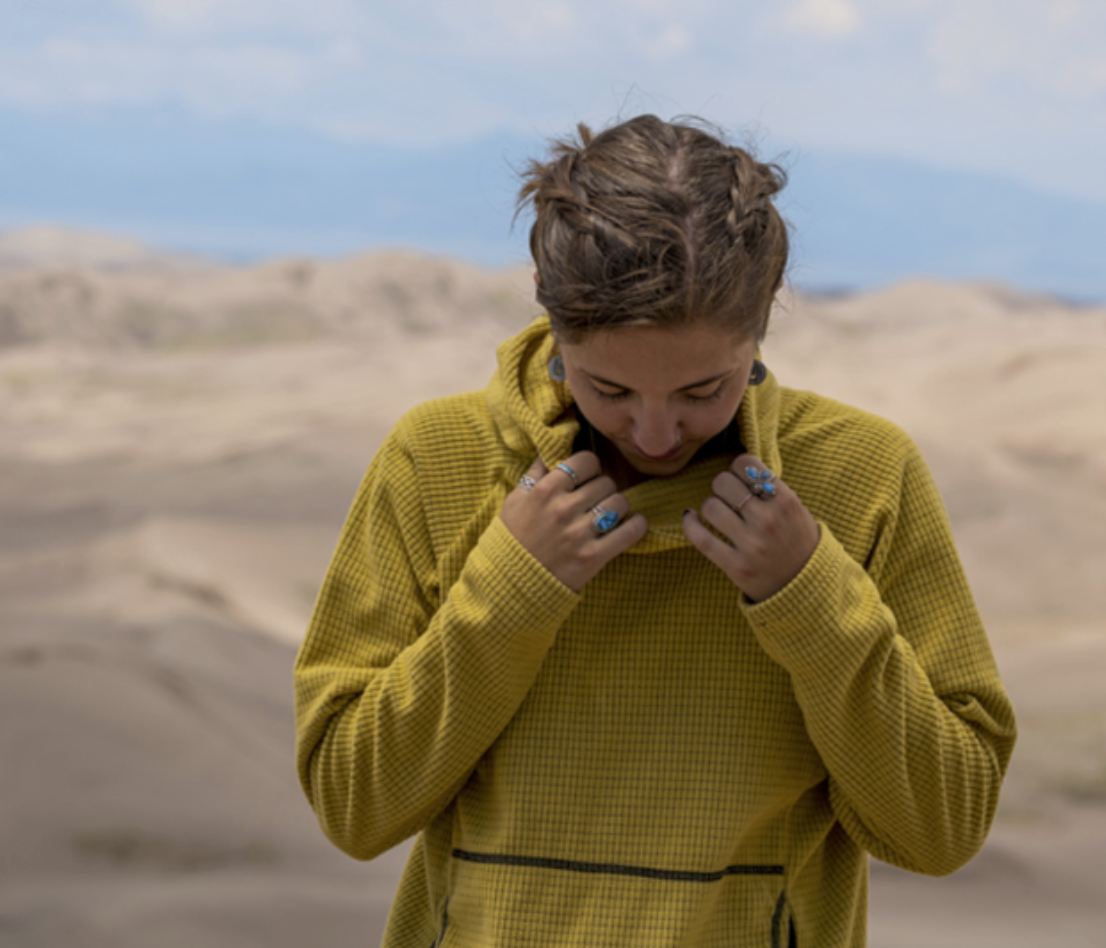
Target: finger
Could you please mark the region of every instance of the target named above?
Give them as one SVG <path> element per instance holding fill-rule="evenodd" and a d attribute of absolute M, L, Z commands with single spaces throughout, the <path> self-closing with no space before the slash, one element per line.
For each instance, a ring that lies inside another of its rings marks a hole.
<path fill-rule="evenodd" d="M 533 489 L 537 484 L 549 471 L 539 456 L 535 460 L 519 479 L 515 489 L 528 492 Z"/>
<path fill-rule="evenodd" d="M 631 547 L 642 539 L 648 533 L 648 523 L 643 514 L 636 513 L 621 522 L 609 532 L 597 537 L 596 545 L 607 557 L 608 561 Z"/>
<path fill-rule="evenodd" d="M 586 483 L 598 475 L 601 469 L 599 459 L 593 452 L 586 451 L 574 454 L 556 466 L 550 473 L 556 474 L 559 480 L 563 480 L 567 490 L 573 490 Z"/>
<path fill-rule="evenodd" d="M 736 556 L 734 548 L 722 540 L 707 528 L 696 511 L 690 510 L 685 512 L 682 523 L 683 530 L 688 539 L 697 549 L 729 575 L 731 574 Z"/>
<path fill-rule="evenodd" d="M 746 486 L 755 495 L 762 500 L 769 500 L 777 496 L 780 490 L 780 482 L 776 475 L 755 455 L 746 454 L 738 456 L 731 465 L 730 469 Z"/>
<path fill-rule="evenodd" d="M 746 483 L 731 471 L 727 470 L 716 476 L 712 482 L 712 489 L 715 495 L 720 498 L 737 514 L 741 517 L 743 509 L 755 496 Z"/>
<path fill-rule="evenodd" d="M 592 527 L 599 536 L 608 533 L 622 523 L 629 513 L 630 509 L 629 501 L 620 494 L 609 494 L 600 501 L 587 509 L 586 514 L 592 523 Z M 613 514 L 617 518 L 616 525 L 605 530 L 599 530 L 598 521 L 606 514 Z"/>
<path fill-rule="evenodd" d="M 703 503 L 699 515 L 700 522 L 712 527 L 720 533 L 724 539 L 735 545 L 743 545 L 748 541 L 750 526 L 743 517 L 739 514 L 724 501 L 715 495 L 707 498 Z"/>
<path fill-rule="evenodd" d="M 600 503 L 606 506 L 606 501 L 615 495 L 616 487 L 614 481 L 608 476 L 602 475 L 583 484 L 572 492 L 572 500 L 575 507 L 582 512 L 587 510 Z"/>

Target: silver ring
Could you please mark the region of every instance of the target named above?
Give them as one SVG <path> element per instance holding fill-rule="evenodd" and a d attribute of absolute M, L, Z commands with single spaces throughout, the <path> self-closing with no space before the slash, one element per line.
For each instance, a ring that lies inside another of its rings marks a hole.
<path fill-rule="evenodd" d="M 565 463 L 562 462 L 556 466 L 555 470 L 560 470 L 568 474 L 571 478 L 575 487 L 578 486 L 578 479 L 574 470 Z"/>
<path fill-rule="evenodd" d="M 527 474 L 523 474 L 519 479 L 518 486 L 524 490 L 529 491 L 535 487 L 537 483 L 534 478 Z"/>
<path fill-rule="evenodd" d="M 591 509 L 593 527 L 597 533 L 601 535 L 606 533 L 613 529 L 619 522 L 619 515 L 615 512 L 606 510 L 601 505 L 597 505 Z"/>
<path fill-rule="evenodd" d="M 745 474 L 753 482 L 749 487 L 752 494 L 767 499 L 777 496 L 778 490 L 773 482 L 777 479 L 775 474 L 768 470 L 761 471 L 754 467 L 748 466 L 743 469 Z"/>

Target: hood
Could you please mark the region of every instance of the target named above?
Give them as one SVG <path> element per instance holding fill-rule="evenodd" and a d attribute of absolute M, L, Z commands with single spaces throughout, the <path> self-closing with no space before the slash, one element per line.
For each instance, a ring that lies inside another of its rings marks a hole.
<path fill-rule="evenodd" d="M 567 384 L 550 378 L 547 366 L 557 351 L 548 319 L 545 315 L 500 345 L 497 353 L 498 367 L 486 391 L 487 405 L 504 443 L 518 458 L 516 469 L 507 472 L 513 483 L 539 455 L 549 470 L 570 456 L 580 427 L 572 412 L 573 399 Z M 728 466 L 730 458 L 716 457 L 692 463 L 673 477 L 656 478 L 624 491 L 633 511 L 644 513 L 650 524 L 649 535 L 630 551 L 644 552 L 689 545 L 680 526 L 684 510 L 699 506 L 711 492 L 710 485 L 714 477 Z M 777 435 L 780 407 L 780 386 L 770 371 L 761 386 L 748 386 L 737 413 L 743 443 L 773 471 L 783 478 Z"/>

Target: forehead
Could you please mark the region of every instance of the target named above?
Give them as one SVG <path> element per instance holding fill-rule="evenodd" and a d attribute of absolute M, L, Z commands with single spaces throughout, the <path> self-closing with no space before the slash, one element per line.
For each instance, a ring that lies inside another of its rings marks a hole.
<path fill-rule="evenodd" d="M 570 366 L 594 377 L 634 390 L 656 389 L 679 390 L 703 381 L 737 371 L 752 361 L 757 348 L 756 341 L 736 336 L 729 331 L 710 326 L 693 326 L 674 328 L 646 327 L 624 327 L 590 334 L 576 345 L 562 345 L 561 349 Z"/>

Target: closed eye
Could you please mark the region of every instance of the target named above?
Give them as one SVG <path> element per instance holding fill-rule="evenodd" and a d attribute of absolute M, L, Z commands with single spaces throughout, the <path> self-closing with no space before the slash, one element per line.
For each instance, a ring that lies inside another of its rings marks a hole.
<path fill-rule="evenodd" d="M 620 389 L 612 391 L 607 391 L 593 385 L 594 391 L 602 398 L 614 401 L 620 400 L 625 398 L 630 394 L 628 389 Z"/>
<path fill-rule="evenodd" d="M 714 401 L 720 397 L 725 387 L 724 383 L 717 386 L 711 391 L 705 394 L 698 394 L 690 392 L 685 393 L 686 397 L 691 401 L 699 403 L 706 403 Z"/>

